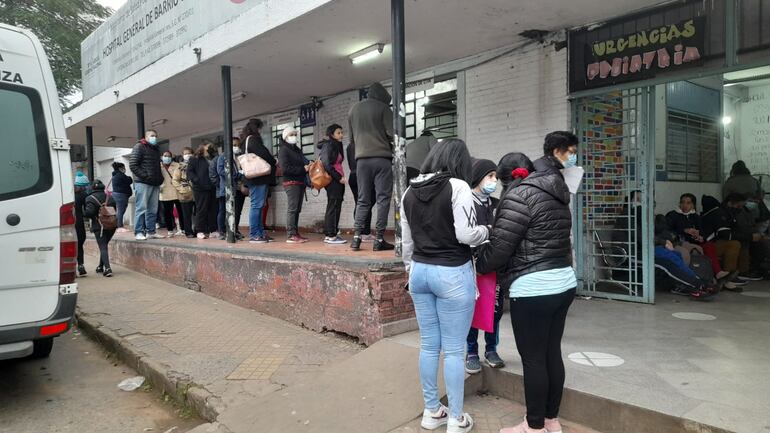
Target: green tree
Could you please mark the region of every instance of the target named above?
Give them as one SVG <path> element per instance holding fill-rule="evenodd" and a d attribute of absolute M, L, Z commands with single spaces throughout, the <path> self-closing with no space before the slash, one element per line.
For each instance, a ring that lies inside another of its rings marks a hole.
<path fill-rule="evenodd" d="M 30 30 L 39 38 L 45 49 L 56 81 L 60 99 L 78 92 L 81 87 L 81 66 L 80 43 L 114 12 L 110 9 L 100 5 L 94 0 L 0 0 L 0 22 L 24 28 Z"/>

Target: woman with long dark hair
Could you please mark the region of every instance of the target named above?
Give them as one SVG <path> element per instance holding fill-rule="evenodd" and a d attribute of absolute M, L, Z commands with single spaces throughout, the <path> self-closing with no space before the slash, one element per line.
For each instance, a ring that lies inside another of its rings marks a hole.
<path fill-rule="evenodd" d="M 517 348 L 522 359 L 527 412 L 525 421 L 515 427 L 500 430 L 504 433 L 558 432 L 562 430 L 558 418 L 565 376 L 561 350 L 561 342 L 568 310 L 575 296 L 577 281 L 572 265 L 570 193 L 560 170 L 575 165 L 578 140 L 575 135 L 567 131 L 557 131 L 546 135 L 544 142 L 544 156 L 533 163 L 535 171 L 517 184 L 513 182 L 501 198 L 489 244 L 481 248 L 477 263 L 477 271 L 482 274 L 494 271 L 507 275 L 510 294 L 511 317 Z"/>
<path fill-rule="evenodd" d="M 344 196 L 345 188 L 345 178 L 343 166 L 344 154 L 342 142 L 343 136 L 343 130 L 341 126 L 337 124 L 331 124 L 326 131 L 326 138 L 321 147 L 321 152 L 319 156 L 323 164 L 325 169 L 330 175 L 332 179 L 331 183 L 325 187 L 327 198 L 327 203 L 324 228 L 325 236 L 324 242 L 330 244 L 345 244 L 347 241 L 338 236 L 339 228 L 339 223 Z"/>
<path fill-rule="evenodd" d="M 128 204 L 129 200 L 133 193 L 131 185 L 133 182 L 132 178 L 125 174 L 126 168 L 124 164 L 116 161 L 112 165 L 113 171 L 111 180 L 112 194 L 117 206 L 117 232 L 128 232 L 124 227 L 124 217 Z"/>
<path fill-rule="evenodd" d="M 213 143 L 205 142 L 199 145 L 194 155 L 189 161 L 187 169 L 187 177 L 191 183 L 194 197 L 195 205 L 194 229 L 197 233 L 198 239 L 208 239 L 211 232 L 216 231 L 217 225 L 217 203 L 215 193 L 216 186 L 212 181 L 210 174 L 210 160 L 215 152 Z"/>
<path fill-rule="evenodd" d="M 488 227 L 476 226 L 475 207 L 469 182 L 471 178 L 471 158 L 463 140 L 451 139 L 438 144 L 432 148 L 421 168 L 421 175 L 414 179 L 402 198 L 401 222 L 402 226 L 403 260 L 409 274 L 409 289 L 414 305 L 420 332 L 420 346 L 419 368 L 425 406 L 421 424 L 423 428 L 434 430 L 447 423 L 448 433 L 469 432 L 473 426 L 473 419 L 463 411 L 464 389 L 464 355 L 475 304 L 476 278 L 473 267 L 471 247 L 482 244 L 488 237 Z M 437 382 L 439 355 L 444 350 L 444 371 L 449 407 L 443 406 L 439 400 Z"/>
<path fill-rule="evenodd" d="M 245 180 L 245 184 L 249 187 L 250 204 L 249 225 L 250 234 L 249 241 L 253 243 L 265 243 L 269 242 L 269 238 L 265 235 L 262 217 L 262 210 L 265 205 L 268 187 L 275 181 L 275 174 L 276 160 L 264 144 L 261 135 L 261 129 L 264 123 L 259 119 L 250 119 L 243 129 L 240 136 L 242 145 L 244 146 L 244 153 L 252 153 L 266 161 L 272 168 L 271 172 L 267 175 Z"/>

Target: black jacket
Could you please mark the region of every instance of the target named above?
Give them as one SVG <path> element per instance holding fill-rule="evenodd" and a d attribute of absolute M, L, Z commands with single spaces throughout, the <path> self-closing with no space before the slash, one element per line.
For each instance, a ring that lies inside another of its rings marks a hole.
<path fill-rule="evenodd" d="M 132 178 L 128 176 L 121 171 L 117 170 L 113 171 L 111 183 L 113 192 L 126 194 L 131 196 L 133 193 L 131 186 L 133 182 Z"/>
<path fill-rule="evenodd" d="M 158 147 L 151 145 L 142 138 L 134 147 L 129 159 L 129 167 L 134 176 L 136 182 L 147 184 L 153 186 L 160 186 L 163 182 L 163 178 L 161 170 L 161 153 Z"/>
<path fill-rule="evenodd" d="M 571 213 L 569 207 L 570 195 L 569 190 L 560 171 L 562 164 L 552 157 L 544 157 L 534 162 L 536 171 L 515 187 L 508 190 L 499 205 L 490 242 L 480 247 L 477 271 L 482 274 L 494 271 L 507 274 L 506 285 L 525 274 L 572 266 L 571 231 Z"/>
<path fill-rule="evenodd" d="M 715 197 L 703 195 L 701 200 L 703 208 L 701 216 L 701 235 L 706 241 L 727 240 L 732 240 L 731 218 L 726 210 Z"/>
<path fill-rule="evenodd" d="M 252 153 L 258 156 L 267 162 L 272 168 L 271 173 L 267 175 L 251 179 L 245 179 L 244 181 L 246 185 L 271 185 L 275 184 L 276 165 L 277 161 L 265 146 L 261 137 L 257 135 L 252 135 L 243 140 L 244 149 L 244 153 Z"/>
<path fill-rule="evenodd" d="M 344 162 L 343 146 L 341 142 L 334 140 L 326 140 L 319 146 L 321 149 L 319 156 L 319 158 L 324 166 L 324 168 L 330 175 L 335 182 L 339 183 L 343 176 L 334 168 L 334 164 L 339 156 L 342 155 Z"/>
<path fill-rule="evenodd" d="M 106 198 L 108 207 L 116 208 L 116 204 L 114 200 L 111 196 L 107 197 L 104 190 L 96 190 L 90 195 L 86 197 L 85 202 L 84 210 L 83 212 L 84 216 L 91 219 L 91 230 L 93 233 L 97 233 L 101 232 L 101 225 L 98 218 L 100 208 L 102 203 L 104 203 Z"/>
<path fill-rule="evenodd" d="M 486 197 L 486 204 L 483 199 L 478 193 L 474 192 L 473 196 L 477 219 L 476 224 L 479 225 L 491 226 L 494 222 L 494 218 L 499 201 L 496 197 Z"/>
<path fill-rule="evenodd" d="M 292 181 L 295 182 L 305 182 L 305 178 L 307 173 L 305 169 L 306 159 L 301 149 L 295 143 L 294 145 L 290 144 L 281 138 L 279 144 L 278 161 L 282 170 L 284 182 Z"/>
<path fill-rule="evenodd" d="M 699 232 L 702 230 L 701 223 L 701 216 L 694 212 L 688 215 L 686 215 L 676 210 L 672 210 L 665 217 L 668 228 L 680 238 L 678 239 L 695 244 L 700 243 L 684 231 L 693 228 L 698 230 Z"/>
<path fill-rule="evenodd" d="M 734 208 L 724 205 L 725 210 L 730 219 L 730 227 L 732 231 L 732 240 L 737 240 L 743 242 L 751 242 L 755 231 L 754 226 L 755 222 L 752 213 L 744 207 L 740 208 Z"/>
<path fill-rule="evenodd" d="M 352 106 L 349 115 L 349 127 L 350 142 L 356 144 L 356 157 L 360 159 L 375 157 L 393 159 L 393 153 L 391 142 L 393 135 L 393 114 L 389 106 L 391 98 L 386 89 L 379 83 L 374 83 L 370 86 L 367 99 L 359 102 Z"/>
<path fill-rule="evenodd" d="M 210 167 L 209 160 L 204 157 L 193 156 L 189 161 L 187 167 L 187 179 L 191 182 L 193 191 L 204 192 L 211 191 L 215 191 L 216 187 L 210 176 Z"/>

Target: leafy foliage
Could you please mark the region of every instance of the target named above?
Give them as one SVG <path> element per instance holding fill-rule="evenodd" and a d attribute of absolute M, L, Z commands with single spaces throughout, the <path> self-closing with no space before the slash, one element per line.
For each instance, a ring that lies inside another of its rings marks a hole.
<path fill-rule="evenodd" d="M 94 0 L 0 0 L 0 22 L 30 30 L 39 38 L 45 49 L 55 78 L 60 99 L 79 91 L 81 87 L 81 68 L 80 45 L 83 39 L 95 30 L 114 11 L 99 4 Z"/>

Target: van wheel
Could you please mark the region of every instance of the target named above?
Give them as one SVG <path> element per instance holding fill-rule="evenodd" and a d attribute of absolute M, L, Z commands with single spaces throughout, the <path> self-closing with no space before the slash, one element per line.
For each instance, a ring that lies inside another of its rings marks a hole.
<path fill-rule="evenodd" d="M 48 338 L 40 339 L 33 341 L 34 346 L 33 351 L 31 357 L 36 359 L 47 358 L 50 354 L 52 350 L 53 344 L 53 336 Z"/>

